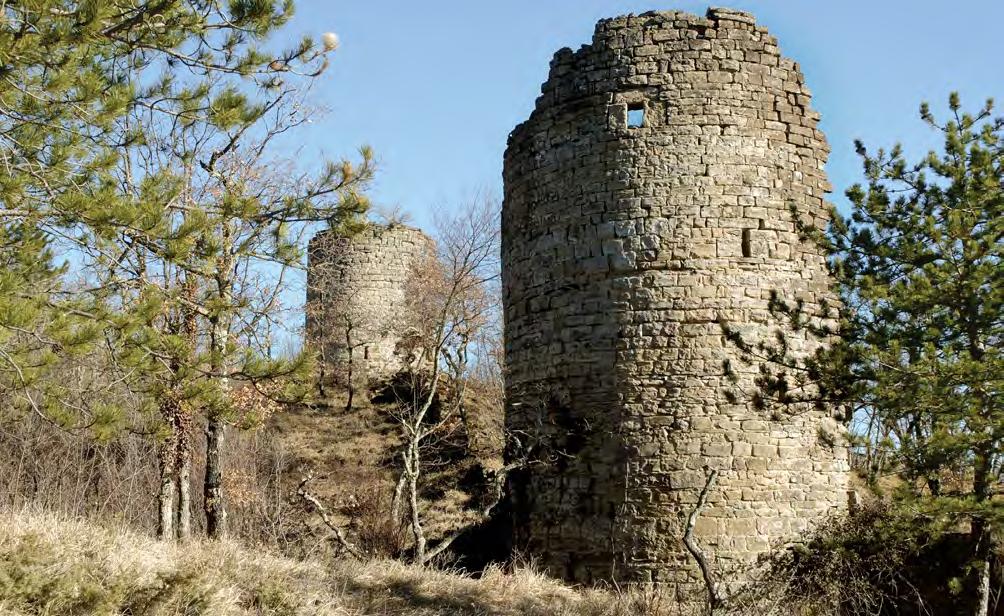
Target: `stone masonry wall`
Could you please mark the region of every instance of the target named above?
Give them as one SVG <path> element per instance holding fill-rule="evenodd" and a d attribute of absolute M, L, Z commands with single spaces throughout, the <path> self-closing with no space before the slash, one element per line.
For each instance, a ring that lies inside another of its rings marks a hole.
<path fill-rule="evenodd" d="M 711 8 L 705 18 L 678 12 L 657 12 L 600 21 L 591 45 L 557 51 L 531 117 L 511 132 L 504 164 L 503 278 L 506 336 L 508 427 L 537 437 L 560 453 L 548 465 L 532 467 L 511 481 L 515 549 L 533 554 L 551 573 L 579 582 L 607 579 L 662 583 L 684 589 L 701 579 L 682 542 L 684 524 L 712 468 L 721 474 L 696 527 L 695 536 L 719 572 L 742 567 L 777 542 L 799 537 L 816 520 L 846 506 L 848 463 L 843 428 L 825 412 L 805 408 L 794 414 L 758 411 L 749 403 L 758 366 L 741 364 L 737 348 L 724 338 L 720 320 L 736 324 L 750 342 L 770 335 L 779 327 L 768 308 L 771 291 L 790 301 L 798 299 L 818 318 L 821 301 L 834 301 L 821 249 L 796 233 L 791 204 L 805 221 L 824 225 L 830 186 L 823 171 L 828 149 L 797 64 L 780 56 L 777 41 L 747 13 Z M 794 353 L 810 353 L 814 343 L 794 331 L 787 334 Z M 727 377 L 726 359 L 738 375 L 734 383 Z"/>
<path fill-rule="evenodd" d="M 351 347 L 354 378 L 373 381 L 390 377 L 404 367 L 404 357 L 397 352 L 402 333 L 407 326 L 406 303 L 406 287 L 415 261 L 433 250 L 432 240 L 419 230 L 398 224 L 386 225 L 371 224 L 365 230 L 348 238 L 338 236 L 330 232 L 319 233 L 311 240 L 308 251 L 307 305 L 306 327 L 308 339 L 322 346 L 323 361 L 344 371 Z"/>

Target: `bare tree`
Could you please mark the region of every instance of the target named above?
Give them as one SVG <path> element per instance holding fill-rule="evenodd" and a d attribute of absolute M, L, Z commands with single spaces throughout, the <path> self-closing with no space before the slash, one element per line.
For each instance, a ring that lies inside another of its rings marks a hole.
<path fill-rule="evenodd" d="M 407 299 L 401 322 L 393 323 L 394 330 L 404 332 L 398 346 L 405 367 L 389 390 L 397 396 L 389 414 L 399 428 L 400 446 L 395 460 L 399 462 L 389 510 L 380 509 L 379 515 L 389 514 L 390 528 L 407 533 L 411 541 L 401 543 L 391 552 L 419 564 L 428 564 L 449 549 L 474 524 L 488 520 L 502 499 L 508 475 L 530 465 L 552 463 L 562 453 L 545 451 L 535 445 L 533 435 L 506 433 L 503 423 L 503 359 L 499 272 L 499 201 L 479 193 L 451 211 L 441 211 L 436 219 L 435 250 L 413 261 L 405 295 Z M 477 490 L 462 489 L 471 497 L 463 515 L 444 524 L 422 493 L 432 485 L 442 489 L 443 452 L 456 452 L 457 445 L 466 448 L 465 454 L 478 460 L 482 477 Z M 307 491 L 305 482 L 297 493 L 317 513 L 343 551 L 359 550 L 360 541 L 350 538 L 351 523 L 341 528 L 318 498 Z M 312 293 L 323 292 L 324 273 L 317 271 Z M 337 297 L 319 306 L 326 310 L 337 304 Z M 339 256 L 330 254 L 326 260 L 337 265 Z M 484 442 L 475 444 L 477 431 Z M 503 464 L 503 451 L 511 452 Z"/>
<path fill-rule="evenodd" d="M 343 529 L 332 519 L 327 510 L 320 500 L 309 491 L 308 486 L 313 477 L 309 472 L 301 480 L 297 489 L 297 495 L 315 509 L 325 525 L 331 530 L 334 537 L 339 546 L 349 554 L 358 559 L 362 560 L 365 556 L 356 545 L 349 541 L 345 534 Z"/>
<path fill-rule="evenodd" d="M 408 343 L 411 353 L 409 365 L 407 395 L 398 405 L 395 413 L 403 437 L 402 464 L 392 503 L 391 519 L 398 520 L 405 510 L 414 545 L 414 562 L 426 563 L 446 549 L 456 536 L 451 534 L 430 548 L 426 536 L 420 502 L 420 482 L 423 471 L 423 454 L 432 443 L 454 429 L 463 416 L 470 382 L 480 359 L 478 355 L 488 350 L 477 346 L 486 338 L 485 329 L 498 307 L 498 298 L 491 287 L 498 277 L 498 201 L 484 195 L 477 195 L 452 214 L 442 214 L 437 221 L 437 252 L 417 261 L 409 281 L 409 314 L 412 321 Z M 497 499 L 488 504 L 482 514 L 487 516 Z"/>

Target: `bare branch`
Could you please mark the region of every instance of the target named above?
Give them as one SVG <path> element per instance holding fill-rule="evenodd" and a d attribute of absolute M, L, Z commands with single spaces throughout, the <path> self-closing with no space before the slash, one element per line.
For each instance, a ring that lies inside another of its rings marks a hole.
<path fill-rule="evenodd" d="M 298 496 L 315 508 L 325 525 L 332 531 L 337 542 L 347 552 L 354 557 L 361 560 L 365 559 L 363 555 L 355 545 L 348 541 L 340 527 L 332 521 L 326 509 L 320 501 L 307 490 L 307 485 L 314 477 L 309 473 L 300 481 L 297 491 Z"/>
<path fill-rule="evenodd" d="M 725 604 L 720 594 L 710 565 L 693 535 L 694 529 L 699 516 L 706 503 L 708 495 L 713 488 L 719 471 L 712 469 L 701 491 L 694 509 L 690 513 L 687 520 L 683 541 L 687 549 L 697 563 L 701 571 L 707 591 L 709 607 L 712 615 Z"/>

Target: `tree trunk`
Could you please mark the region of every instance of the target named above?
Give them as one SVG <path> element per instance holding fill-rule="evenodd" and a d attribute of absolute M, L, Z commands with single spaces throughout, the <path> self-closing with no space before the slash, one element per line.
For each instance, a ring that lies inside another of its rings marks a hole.
<path fill-rule="evenodd" d="M 345 409 L 346 412 L 351 411 L 355 392 L 354 373 L 354 349 L 352 345 L 351 332 L 351 327 L 347 325 L 345 338 L 346 344 L 346 348 L 348 353 L 347 370 L 347 397 Z"/>
<path fill-rule="evenodd" d="M 417 437 L 409 449 L 409 453 L 406 459 L 406 466 L 405 470 L 407 474 L 411 520 L 412 531 L 415 543 L 415 556 L 414 560 L 416 564 L 424 564 L 426 559 L 426 540 L 421 522 L 421 517 L 418 500 L 418 481 L 420 460 L 418 454 Z"/>
<path fill-rule="evenodd" d="M 178 497 L 176 537 L 183 542 L 191 538 L 191 451 L 189 446 L 179 447 L 178 480 Z"/>
<path fill-rule="evenodd" d="M 710 564 L 693 535 L 695 527 L 702 510 L 706 504 L 709 493 L 713 490 L 718 474 L 718 470 L 711 470 L 701 491 L 695 506 L 688 516 L 683 537 L 683 542 L 686 548 L 694 558 L 701 572 L 704 581 L 707 594 L 707 611 L 711 616 L 715 616 L 723 611 L 724 600 Z"/>
<path fill-rule="evenodd" d="M 976 603 L 974 614 L 978 616 L 988 616 L 989 612 L 991 573 L 993 554 L 993 540 L 991 524 L 981 515 L 977 515 L 972 523 L 971 536 L 975 546 L 974 560 L 978 571 L 978 576 Z M 977 449 L 974 472 L 974 494 L 978 503 L 983 503 L 989 501 L 991 494 L 990 486 L 991 468 L 991 456 L 987 451 L 989 447 L 985 446 Z"/>
<path fill-rule="evenodd" d="M 174 491 L 176 470 L 176 455 L 175 438 L 172 434 L 161 446 L 161 450 L 159 454 L 160 474 L 160 485 L 158 497 L 158 520 L 157 537 L 162 540 L 173 539 L 175 535 L 174 526 Z"/>
<path fill-rule="evenodd" d="M 407 473 L 402 470 L 402 472 L 395 487 L 391 510 L 391 518 L 395 525 L 401 524 L 401 506 L 407 481 Z M 402 454 L 402 460 L 405 454 Z"/>
<path fill-rule="evenodd" d="M 972 536 L 976 546 L 974 560 L 978 572 L 976 602 L 973 613 L 977 616 L 988 616 L 989 612 L 991 578 L 993 553 L 992 532 L 986 520 L 979 518 L 973 521 Z"/>
<path fill-rule="evenodd" d="M 222 537 L 225 530 L 225 521 L 226 515 L 222 483 L 222 459 L 221 452 L 225 435 L 225 423 L 217 412 L 213 412 L 208 419 L 207 437 L 206 465 L 204 487 L 204 506 L 206 517 L 206 528 L 207 536 L 214 539 Z"/>
<path fill-rule="evenodd" d="M 171 433 L 161 445 L 159 453 L 160 479 L 160 484 L 158 496 L 158 524 L 157 537 L 163 540 L 175 539 L 175 495 L 178 470 L 178 459 L 179 437 L 177 424 L 180 404 L 172 390 L 168 390 L 161 398 L 159 402 L 159 409 L 162 417 Z"/>
<path fill-rule="evenodd" d="M 176 430 L 178 441 L 177 451 L 178 461 L 178 487 L 177 536 L 180 541 L 187 541 L 191 536 L 191 520 L 192 516 L 191 495 L 192 435 L 193 427 L 191 403 L 184 402 L 179 404 L 176 415 Z M 193 308 L 187 306 L 184 311 L 183 331 L 191 350 L 187 361 L 191 362 L 198 346 L 198 321 L 197 314 Z M 184 291 L 187 299 L 194 305 L 197 301 L 197 282 L 194 276 L 186 275 L 184 281 Z M 175 374 L 179 371 L 180 366 L 175 366 Z"/>
<path fill-rule="evenodd" d="M 233 231 L 229 222 L 222 226 L 222 257 L 218 260 L 216 270 L 216 283 L 219 300 L 225 309 L 210 318 L 210 363 L 212 372 L 222 393 L 228 393 L 229 382 L 226 357 L 229 334 L 229 321 L 233 304 L 232 288 L 233 252 L 232 239 Z M 223 466 L 222 455 L 226 428 L 225 419 L 217 408 L 208 412 L 206 463 L 204 482 L 204 507 L 206 515 L 207 535 L 211 539 L 221 538 L 225 533 L 226 513 L 222 480 Z"/>
<path fill-rule="evenodd" d="M 977 593 L 977 604 L 974 612 L 976 616 L 989 616 L 990 593 L 991 577 L 991 560 L 987 557 L 981 560 L 977 565 L 980 569 Z"/>
<path fill-rule="evenodd" d="M 981 515 L 977 515 L 972 524 L 971 536 L 975 543 L 975 563 L 979 571 L 976 602 L 974 613 L 978 616 L 989 616 L 991 574 L 994 553 L 992 525 Z M 992 431 L 984 432 L 985 439 L 975 447 L 975 456 L 973 493 L 978 504 L 988 503 L 992 497 L 992 488 L 991 484 L 994 479 L 993 464 L 995 447 Z M 975 362 L 981 362 L 985 354 L 976 323 L 979 315 L 979 308 L 970 301 L 968 305 L 968 353 Z M 994 404 L 984 390 L 977 388 L 976 392 L 982 407 L 981 418 L 989 423 L 993 415 L 990 411 L 994 408 Z"/>
<path fill-rule="evenodd" d="M 321 351 L 319 358 L 319 365 L 318 367 L 319 371 L 316 383 L 317 392 L 319 399 L 323 400 L 326 399 L 326 391 L 324 383 L 327 377 L 326 364 L 327 360 L 325 354 Z"/>
<path fill-rule="evenodd" d="M 352 410 L 353 403 L 355 390 L 352 380 L 353 376 L 351 364 L 351 359 L 350 362 L 348 376 L 349 381 L 347 392 L 347 396 L 345 408 L 345 411 L 348 412 Z"/>

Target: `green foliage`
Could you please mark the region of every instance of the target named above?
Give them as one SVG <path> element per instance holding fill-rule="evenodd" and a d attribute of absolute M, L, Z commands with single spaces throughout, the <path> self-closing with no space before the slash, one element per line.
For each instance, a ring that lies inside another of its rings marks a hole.
<path fill-rule="evenodd" d="M 64 291 L 60 278 L 65 268 L 52 266 L 53 259 L 44 234 L 38 229 L 26 224 L 14 223 L 0 226 L 0 337 L 0 393 L 8 406 L 43 414 L 54 399 L 60 395 L 61 383 L 49 378 L 49 369 L 61 357 L 68 357 L 84 352 L 101 333 L 90 319 L 81 319 L 76 314 L 95 309 L 86 298 L 63 299 Z M 64 424 L 74 424 L 73 417 L 64 417 Z"/>
<path fill-rule="evenodd" d="M 926 104 L 921 106 L 921 118 L 945 137 L 942 153 L 929 152 L 919 163 L 908 164 L 899 145 L 872 156 L 858 143 L 868 185 L 856 185 L 846 192 L 854 208 L 848 221 L 836 216 L 830 234 L 834 268 L 847 306 L 840 366 L 850 368 L 842 390 L 875 413 L 886 437 L 891 437 L 907 477 L 923 484 L 910 483 L 908 493 L 925 498 L 922 502 L 951 514 L 1000 517 L 999 507 L 989 499 L 999 479 L 1004 431 L 1004 406 L 1001 399 L 1004 370 L 1001 345 L 1004 334 L 1004 289 L 1001 259 L 1004 254 L 1004 121 L 992 118 L 992 101 L 975 114 L 962 113 L 957 94 L 949 98 L 951 120 L 939 125 Z"/>

